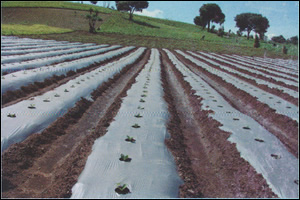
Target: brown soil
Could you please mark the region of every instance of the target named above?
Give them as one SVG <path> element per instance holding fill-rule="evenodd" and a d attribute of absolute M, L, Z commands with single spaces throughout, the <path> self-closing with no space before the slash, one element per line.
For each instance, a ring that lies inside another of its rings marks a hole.
<path fill-rule="evenodd" d="M 191 69 L 195 73 L 209 84 L 213 88 L 217 91 L 235 108 L 241 112 L 251 117 L 264 127 L 271 133 L 275 135 L 287 148 L 292 154 L 298 157 L 298 123 L 287 116 L 276 113 L 274 109 L 271 108 L 266 104 L 260 102 L 254 97 L 248 94 L 248 93 L 237 88 L 233 85 L 224 81 L 221 77 L 215 75 L 194 64 L 194 63 L 173 51 L 173 54 L 175 54 L 179 60 Z"/>
<path fill-rule="evenodd" d="M 264 71 L 265 70 L 255 69 L 260 71 L 261 71 L 261 72 L 269 74 L 273 76 L 276 76 L 281 77 L 280 75 L 276 74 L 277 72 L 282 73 L 288 75 L 292 77 L 298 78 L 298 76 L 294 74 L 289 73 L 280 71 L 278 70 L 275 69 L 277 68 L 271 68 L 273 69 L 267 68 L 272 71 L 273 71 L 273 73 Z M 263 68 L 265 67 L 262 64 L 252 63 L 246 58 L 244 59 L 247 59 L 242 61 L 242 62 Z M 234 58 L 227 57 L 226 55 L 222 55 L 228 59 L 226 60 L 233 62 L 238 61 L 238 59 Z M 278 67 L 285 69 L 286 69 L 286 68 L 279 66 Z M 243 66 L 250 67 L 246 65 L 245 65 Z M 242 65 L 244 64 L 236 63 Z M 291 79 L 289 79 L 293 81 L 295 80 Z M 285 78 L 287 77 L 283 77 L 281 78 Z"/>
<path fill-rule="evenodd" d="M 168 108 L 171 115 L 168 127 L 171 137 L 166 143 L 174 156 L 178 168 L 179 174 L 185 183 L 180 188 L 180 198 L 260 198 L 277 197 L 271 190 L 262 175 L 257 173 L 251 165 L 241 157 L 234 143 L 230 143 L 227 139 L 231 134 L 218 128 L 222 125 L 207 115 L 212 111 L 201 110 L 201 104 L 202 98 L 196 96 L 188 83 L 184 81 L 182 74 L 174 67 L 163 51 L 161 51 L 163 67 L 162 76 L 163 84 L 165 93 L 164 97 L 168 103 Z"/>
<path fill-rule="evenodd" d="M 280 97 L 289 102 L 297 106 L 298 106 L 298 98 L 296 98 L 286 93 L 279 89 L 273 88 L 268 87 L 267 85 L 259 84 L 254 80 L 246 78 L 236 74 L 223 69 L 220 67 L 212 64 L 203 59 L 200 58 L 192 55 L 187 52 L 185 52 L 185 53 L 202 62 L 216 69 L 231 75 L 248 83 L 252 84 L 252 85 L 265 91 Z M 295 91 L 298 91 L 298 87 L 294 86 L 288 85 L 280 81 L 277 81 L 271 78 L 264 77 L 264 76 L 252 73 L 246 70 L 240 69 L 226 63 L 220 61 L 214 60 L 216 62 L 233 69 L 238 71 L 256 78 L 258 78 L 278 85 L 284 87 L 291 89 Z M 203 56 L 209 59 L 211 59 L 205 56 Z"/>
<path fill-rule="evenodd" d="M 91 94 L 95 102 L 91 102 L 84 99 L 77 103 L 75 107 L 69 110 L 67 114 L 57 120 L 40 134 L 33 134 L 24 141 L 13 145 L 3 152 L 2 157 L 2 182 L 4 186 L 2 195 L 6 198 L 69 198 L 71 195 L 71 189 L 84 167 L 88 156 L 91 152 L 92 145 L 97 138 L 105 134 L 110 123 L 119 110 L 123 98 L 128 90 L 135 81 L 135 78 L 142 69 L 149 58 L 151 50 L 147 50 L 134 64 L 127 66 L 118 74 L 104 83 L 96 90 Z"/>
<path fill-rule="evenodd" d="M 22 23 L 26 25 L 41 24 L 45 24 L 49 26 L 72 29 L 73 30 L 89 30 L 89 26 L 84 16 L 89 13 L 89 11 L 77 10 L 66 9 L 52 8 L 11 8 L 7 7 L 1 8 L 2 20 L 1 20 L 3 24 L 20 24 L 20 20 L 22 20 Z M 111 14 L 107 14 L 101 13 L 98 15 L 105 21 Z M 95 27 L 99 27 L 101 24 L 101 22 L 97 22 Z"/>
<path fill-rule="evenodd" d="M 70 80 L 75 78 L 83 74 L 91 71 L 97 68 L 101 65 L 104 65 L 118 60 L 128 55 L 137 49 L 135 48 L 131 50 L 118 56 L 111 58 L 108 59 L 104 61 L 95 63 L 89 66 L 73 71 L 72 70 L 66 73 L 66 75 L 61 75 L 59 76 L 55 75 L 51 77 L 46 79 L 42 82 L 35 82 L 26 86 L 22 86 L 20 89 L 13 91 L 8 91 L 2 95 L 2 108 L 7 106 L 12 105 L 23 100 L 42 94 L 65 83 Z"/>

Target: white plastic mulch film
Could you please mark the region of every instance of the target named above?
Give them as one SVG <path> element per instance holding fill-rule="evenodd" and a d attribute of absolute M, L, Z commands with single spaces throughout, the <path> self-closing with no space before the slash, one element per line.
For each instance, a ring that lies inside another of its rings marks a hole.
<path fill-rule="evenodd" d="M 56 88 L 41 95 L 33 97 L 33 100 L 25 100 L 1 109 L 1 152 L 6 149 L 10 145 L 22 141 L 32 134 L 40 132 L 56 119 L 61 116 L 78 101 L 79 101 L 81 97 L 89 97 L 91 92 L 117 73 L 125 66 L 131 64 L 140 57 L 145 50 L 145 48 L 140 48 L 127 56 L 117 61 L 109 63 L 92 71 L 79 76 Z M 15 113 L 15 117 L 8 117 L 14 115 Z"/>
<path fill-rule="evenodd" d="M 84 169 L 79 178 L 77 183 L 72 188 L 72 198 L 170 198 L 174 198 L 178 197 L 178 187 L 182 182 L 177 173 L 175 164 L 172 156 L 167 149 L 164 143 L 165 138 L 169 137 L 166 128 L 166 123 L 168 115 L 167 110 L 167 106 L 163 98 L 163 92 L 160 77 L 160 66 L 159 53 L 157 49 L 152 49 L 150 59 L 146 66 L 137 77 L 135 82 L 127 92 L 127 96 L 123 98 L 123 102 L 119 111 L 113 122 L 110 125 L 106 134 L 96 140 L 93 146 L 93 150 L 87 161 Z M 131 192 L 125 195 L 114 192 L 118 185 L 126 184 Z M 121 154 L 127 155 L 132 158 L 131 162 L 124 162 L 119 160 Z M 136 141 L 135 143 L 125 142 L 127 136 L 133 137 Z M 139 128 L 131 127 L 136 124 Z M 138 118 L 134 116 L 143 116 Z"/>
<path fill-rule="evenodd" d="M 288 152 L 284 145 L 277 138 L 249 116 L 243 114 L 234 108 L 215 90 L 211 87 L 200 77 L 192 72 L 185 66 L 168 50 L 164 49 L 175 66 L 184 76 L 184 80 L 188 82 L 196 92 L 195 94 L 204 99 L 200 102 L 203 104 L 201 108 L 204 110 L 211 110 L 215 112 L 208 115 L 223 124 L 220 128 L 231 133 L 232 133 L 228 140 L 233 143 L 236 143 L 237 150 L 241 153 L 241 156 L 253 166 L 259 174 L 260 172 L 266 180 L 273 192 L 281 198 L 299 198 L 299 190 L 298 186 L 294 181 L 299 179 L 299 167 L 298 160 L 295 156 Z"/>
<path fill-rule="evenodd" d="M 247 82 L 233 76 L 220 70 L 214 68 L 196 59 L 191 56 L 186 54 L 179 50 L 175 51 L 180 54 L 194 63 L 200 67 L 207 70 L 209 72 L 222 78 L 225 82 L 230 83 L 239 89 L 244 91 L 251 95 L 252 96 L 257 98 L 257 100 L 268 105 L 269 107 L 273 109 L 278 113 L 286 116 L 298 122 L 299 122 L 299 108 L 293 104 L 277 96 L 264 91 L 264 90 L 258 88 Z"/>
<path fill-rule="evenodd" d="M 118 46 L 110 46 L 108 50 L 112 51 L 106 52 L 102 52 L 101 54 L 85 58 L 78 59 L 66 62 L 62 62 L 54 65 L 45 66 L 35 69 L 19 71 L 9 74 L 2 76 L 1 81 L 2 88 L 1 92 L 2 94 L 8 91 L 16 90 L 21 88 L 21 86 L 25 86 L 38 81 L 43 81 L 47 78 L 54 76 L 52 75 L 57 75 L 68 74 L 66 73 L 72 70 L 75 71 L 82 68 L 87 67 L 98 62 L 101 62 L 106 60 L 120 55 L 129 51 L 135 47 L 124 47 L 116 50 L 112 50 Z M 105 48 L 102 50 L 107 49 Z"/>

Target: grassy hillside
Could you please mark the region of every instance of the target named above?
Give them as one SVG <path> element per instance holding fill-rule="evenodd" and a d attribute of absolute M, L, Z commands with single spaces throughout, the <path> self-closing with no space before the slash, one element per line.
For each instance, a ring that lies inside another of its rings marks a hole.
<path fill-rule="evenodd" d="M 128 13 L 123 13 L 110 9 L 97 6 L 66 2 L 36 1 L 38 2 L 14 2 L 8 1 L 2 3 L 2 24 L 20 25 L 27 25 L 42 24 L 53 27 L 74 30 L 70 33 L 59 33 L 43 35 L 36 35 L 31 31 L 27 33 L 27 37 L 50 39 L 54 39 L 59 40 L 63 38 L 70 41 L 89 42 L 114 44 L 129 45 L 152 47 L 161 48 L 199 50 L 206 51 L 211 51 L 221 53 L 230 53 L 259 56 L 263 56 L 266 51 L 268 56 L 273 57 L 282 57 L 289 58 L 298 55 L 298 48 L 293 45 L 288 46 L 289 51 L 287 56 L 281 53 L 282 46 L 274 47 L 270 44 L 261 41 L 261 47 L 257 49 L 253 48 L 253 39 L 247 40 L 246 38 L 233 35 L 229 37 L 219 37 L 215 34 L 209 33 L 196 25 L 174 21 L 134 15 L 133 21 L 128 20 Z M 85 16 L 90 8 L 99 9 L 103 22 L 98 22 L 97 27 L 100 27 L 100 31 L 96 34 L 92 34 L 88 33 L 88 24 Z M 2 26 L 2 35 L 9 35 L 10 33 L 5 26 Z M 205 40 L 199 40 L 205 34 Z M 13 35 L 19 35 L 17 32 Z"/>

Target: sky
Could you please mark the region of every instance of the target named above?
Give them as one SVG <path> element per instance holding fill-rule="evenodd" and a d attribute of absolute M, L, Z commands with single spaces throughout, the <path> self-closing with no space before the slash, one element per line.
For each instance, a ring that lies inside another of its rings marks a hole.
<path fill-rule="evenodd" d="M 218 4 L 225 16 L 225 21 L 224 25 L 225 31 L 231 30 L 236 33 L 238 29 L 235 25 L 234 17 L 239 14 L 247 12 L 260 14 L 268 19 L 270 27 L 267 30 L 266 36 L 270 39 L 274 36 L 283 35 L 287 39 L 294 36 L 299 36 L 299 1 L 149 1 L 149 7 L 141 12 L 134 12 L 138 14 L 158 18 L 173 20 L 194 24 L 193 19 L 199 15 L 199 9 L 203 4 L 212 3 Z M 103 6 L 103 1 L 98 1 L 97 6 Z M 111 1 L 110 6 L 115 6 L 115 2 Z M 220 25 L 216 25 L 216 29 L 218 29 Z M 254 34 L 252 31 L 250 34 Z"/>

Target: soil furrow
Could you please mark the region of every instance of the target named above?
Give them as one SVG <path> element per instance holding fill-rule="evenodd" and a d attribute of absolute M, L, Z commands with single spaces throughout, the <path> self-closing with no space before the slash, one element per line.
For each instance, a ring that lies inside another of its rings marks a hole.
<path fill-rule="evenodd" d="M 228 71 L 212 64 L 203 59 L 202 59 L 191 54 L 187 52 L 185 52 L 185 53 L 202 62 L 216 69 L 229 74 L 248 83 L 252 84 L 252 85 L 265 91 L 280 97 L 285 100 L 297 106 L 298 106 L 298 99 L 286 93 L 279 89 L 275 88 L 271 88 L 266 85 L 258 84 L 255 80 L 249 79 Z M 245 74 L 267 81 L 271 83 L 277 84 L 277 85 L 288 88 L 295 91 L 298 91 L 298 88 L 295 86 L 287 85 L 282 82 L 267 78 L 262 76 L 263 75 L 254 74 L 245 70 L 238 69 L 226 63 L 217 60 L 213 60 L 216 62 Z M 204 57 L 206 56 L 200 55 Z M 207 59 L 211 59 L 209 58 L 207 57 Z"/>
<path fill-rule="evenodd" d="M 258 101 L 256 98 L 250 95 L 246 92 L 239 89 L 233 85 L 224 81 L 222 78 L 215 75 L 200 67 L 189 60 L 185 58 L 181 55 L 173 51 L 172 53 L 186 66 L 192 71 L 199 76 L 204 80 L 213 88 L 221 94 L 230 104 L 230 105 L 238 110 L 242 113 L 247 115 L 251 117 L 260 124 L 264 127 L 271 133 L 275 135 L 287 148 L 292 154 L 298 157 L 298 123 L 290 118 L 284 115 L 276 113 L 275 109 L 271 109 L 268 105 Z"/>
<path fill-rule="evenodd" d="M 66 73 L 66 75 L 61 75 L 59 76 L 55 75 L 51 77 L 46 79 L 42 82 L 35 82 L 26 86 L 22 86 L 21 89 L 13 91 L 8 91 L 2 95 L 2 105 L 1 107 L 3 108 L 34 96 L 40 95 L 57 87 L 65 83 L 70 80 L 75 78 L 83 74 L 91 71 L 99 67 L 99 65 L 103 65 L 119 60 L 123 57 L 127 56 L 136 50 L 138 48 L 135 48 L 118 56 L 114 57 L 108 59 L 91 65 L 80 69 L 78 69 L 75 71 L 72 70 Z"/>
<path fill-rule="evenodd" d="M 267 71 L 263 70 L 264 67 L 259 65 L 254 64 L 256 63 L 251 63 L 247 61 L 237 60 L 239 59 L 234 58 L 230 58 L 225 55 L 221 55 L 227 58 L 224 58 L 228 61 L 241 65 L 247 67 L 257 70 L 266 74 L 282 78 L 285 78 L 292 81 L 296 81 L 293 79 L 291 79 L 287 77 L 283 77 L 275 73 L 280 73 L 285 74 L 292 77 L 298 78 L 298 76 L 296 75 L 281 71 L 274 69 L 276 68 L 271 69 L 269 68 L 265 68 L 267 69 L 271 71 L 272 71 L 272 73 Z M 247 65 L 239 63 L 237 61 L 252 65 L 257 66 L 261 68 L 263 69 L 259 69 L 252 67 L 251 67 Z"/>
<path fill-rule="evenodd" d="M 168 103 L 171 116 L 168 125 L 171 137 L 166 143 L 174 156 L 178 167 L 179 174 L 185 182 L 180 188 L 180 197 L 187 198 L 197 198 L 201 197 L 208 198 L 227 198 L 274 197 L 276 196 L 270 189 L 261 174 L 257 174 L 255 170 L 248 162 L 241 158 L 240 154 L 237 150 L 235 145 L 226 140 L 231 134 L 219 129 L 220 123 L 207 116 L 210 111 L 200 109 L 202 98 L 196 96 L 190 85 L 183 79 L 183 75 L 175 68 L 164 52 L 162 52 L 163 60 L 163 75 L 162 79 L 164 82 L 165 98 Z"/>
<path fill-rule="evenodd" d="M 97 138 L 105 134 L 107 128 L 119 109 L 122 101 L 122 97 L 126 96 L 127 91 L 135 81 L 135 78 L 139 73 L 149 58 L 151 50 L 147 50 L 134 64 L 126 66 L 116 75 L 103 84 L 91 94 L 95 102 L 91 102 L 84 99 L 77 103 L 75 107 L 69 110 L 67 114 L 57 120 L 40 134 L 34 134 L 21 143 L 15 144 L 2 153 L 2 167 L 3 197 L 14 198 L 22 197 L 41 198 L 67 198 L 71 196 L 71 189 L 84 167 L 87 158 L 91 151 L 92 145 Z"/>

